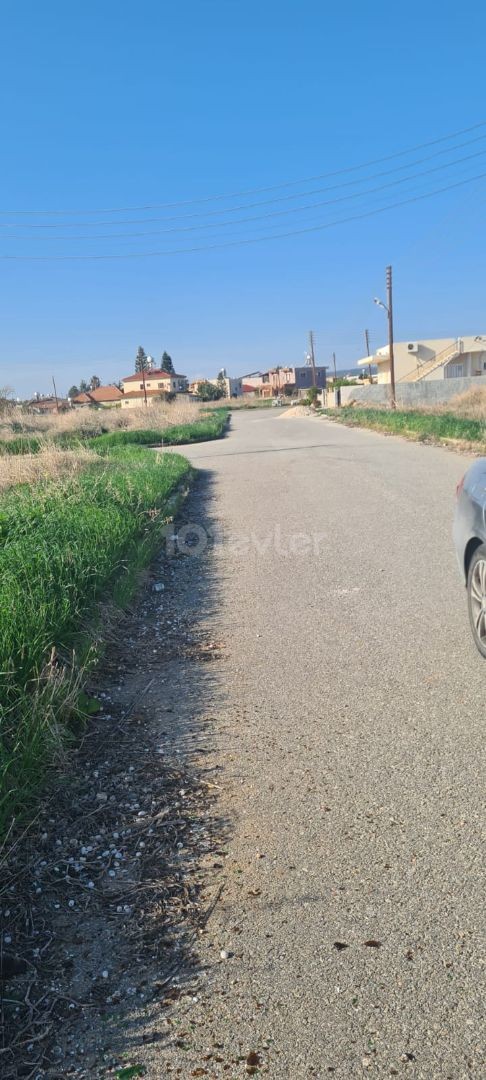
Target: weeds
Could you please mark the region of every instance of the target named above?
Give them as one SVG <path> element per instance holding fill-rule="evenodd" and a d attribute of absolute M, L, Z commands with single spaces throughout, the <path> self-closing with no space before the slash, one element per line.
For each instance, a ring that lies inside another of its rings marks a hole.
<path fill-rule="evenodd" d="M 78 450 L 85 446 L 100 453 L 122 446 L 147 446 L 180 445 L 209 440 L 221 437 L 228 422 L 229 412 L 228 408 L 219 408 L 199 414 L 200 418 L 189 422 L 177 424 L 168 424 L 163 427 L 123 429 L 98 433 L 96 429 L 80 429 L 69 431 L 56 431 L 48 438 L 20 435 L 0 443 L 0 456 L 32 455 L 54 449 L 69 449 Z M 150 411 L 150 420 L 154 418 L 155 406 Z M 147 420 L 146 410 L 142 416 L 145 424 Z"/>
<path fill-rule="evenodd" d="M 337 415 L 335 410 L 327 410 L 326 414 L 332 416 L 350 426 L 359 426 L 406 436 L 421 440 L 431 439 L 438 440 L 455 440 L 480 444 L 486 441 L 486 421 L 482 419 L 472 419 L 449 412 L 435 413 L 415 410 L 384 410 L 383 409 L 343 407 Z"/>
<path fill-rule="evenodd" d="M 57 746 L 61 746 L 69 717 L 75 716 L 72 693 L 78 679 L 72 653 L 83 621 L 93 613 L 97 599 L 119 587 L 128 569 L 149 559 L 169 496 L 191 472 L 189 463 L 178 454 L 151 454 L 136 446 L 114 449 L 108 457 L 89 462 L 80 474 L 41 485 L 8 489 L 0 501 L 0 634 L 0 833 L 12 815 L 26 806 Z"/>

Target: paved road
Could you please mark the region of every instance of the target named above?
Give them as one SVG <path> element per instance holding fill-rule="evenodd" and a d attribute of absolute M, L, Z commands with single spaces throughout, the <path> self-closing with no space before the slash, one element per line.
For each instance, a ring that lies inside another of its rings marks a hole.
<path fill-rule="evenodd" d="M 206 944 L 209 980 L 191 1017 L 196 1050 L 172 1063 L 188 1077 L 198 1065 L 212 1076 L 245 1075 L 245 1065 L 219 1065 L 254 1050 L 271 1078 L 397 1076 L 429 1079 L 479 1077 L 484 985 L 480 964 L 484 917 L 480 886 L 485 666 L 470 641 L 465 602 L 450 538 L 455 486 L 468 461 L 448 451 L 345 428 L 320 418 L 287 419 L 276 413 L 234 413 L 232 433 L 222 442 L 191 447 L 190 457 L 211 479 L 212 510 L 221 538 L 211 554 L 219 608 L 211 620 L 228 657 L 217 669 L 225 699 L 213 708 L 221 790 L 216 810 L 229 818 L 233 832 L 223 875 L 225 892 L 210 921 Z M 235 955 L 220 961 L 220 948 Z"/>

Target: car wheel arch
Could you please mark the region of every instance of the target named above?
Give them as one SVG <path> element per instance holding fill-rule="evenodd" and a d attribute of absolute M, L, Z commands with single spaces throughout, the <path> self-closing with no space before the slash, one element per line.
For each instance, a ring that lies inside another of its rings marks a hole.
<path fill-rule="evenodd" d="M 467 580 L 470 566 L 472 558 L 476 549 L 482 545 L 484 541 L 477 537 L 472 537 L 467 543 L 464 555 L 464 567 L 466 582 Z"/>

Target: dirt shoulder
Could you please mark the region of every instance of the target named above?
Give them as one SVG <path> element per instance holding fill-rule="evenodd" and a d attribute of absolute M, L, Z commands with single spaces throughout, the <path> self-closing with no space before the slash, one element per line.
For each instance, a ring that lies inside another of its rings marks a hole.
<path fill-rule="evenodd" d="M 213 672 L 225 655 L 221 644 L 210 637 L 205 623 L 217 600 L 207 552 L 187 558 L 176 549 L 160 555 L 147 577 L 136 602 L 117 624 L 100 669 L 88 690 L 102 703 L 102 709 L 90 723 L 80 747 L 69 755 L 48 790 L 40 813 L 27 835 L 10 836 L 9 849 L 3 856 L 0 887 L 4 973 L 18 972 L 4 986 L 2 1013 L 5 1041 L 0 1058 L 4 1079 L 23 1077 L 94 1077 L 138 1075 L 141 1046 L 152 1045 L 155 1053 L 178 1037 L 171 1015 L 175 1003 L 192 994 L 200 972 L 195 947 L 220 896 L 219 882 L 227 827 L 214 812 L 215 772 L 211 755 L 211 709 L 219 696 Z M 212 529 L 205 512 L 206 485 L 201 478 L 185 506 L 180 524 L 195 520 Z M 183 549 L 189 551 L 195 540 L 188 530 Z"/>

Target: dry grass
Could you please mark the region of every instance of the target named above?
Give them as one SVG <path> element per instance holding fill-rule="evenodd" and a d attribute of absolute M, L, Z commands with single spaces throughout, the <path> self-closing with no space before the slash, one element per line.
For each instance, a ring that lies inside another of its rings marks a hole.
<path fill-rule="evenodd" d="M 75 450 L 62 450 L 49 443 L 37 454 L 0 456 L 0 491 L 22 483 L 35 484 L 49 480 L 71 477 L 78 474 L 89 465 L 100 462 L 98 455 L 82 447 Z"/>
<path fill-rule="evenodd" d="M 458 395 L 451 399 L 447 406 L 447 410 L 460 417 L 477 420 L 486 420 L 486 387 L 481 387 L 477 386 L 470 389 Z"/>
<path fill-rule="evenodd" d="M 180 424 L 190 423 L 197 419 L 201 410 L 201 404 L 192 400 L 176 398 L 174 402 L 167 403 L 162 401 L 147 407 L 142 405 L 138 408 L 92 408 L 74 409 L 65 413 L 43 416 L 28 412 L 7 410 L 0 417 L 0 440 L 7 440 L 21 436 L 49 436 L 64 432 L 95 434 L 123 430 L 143 429 L 148 427 L 161 429 Z"/>

